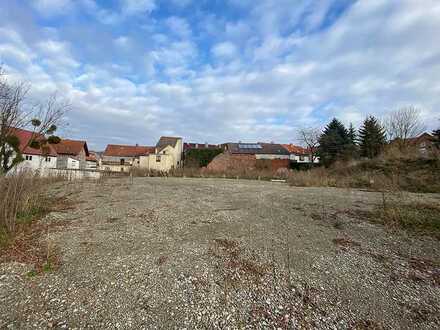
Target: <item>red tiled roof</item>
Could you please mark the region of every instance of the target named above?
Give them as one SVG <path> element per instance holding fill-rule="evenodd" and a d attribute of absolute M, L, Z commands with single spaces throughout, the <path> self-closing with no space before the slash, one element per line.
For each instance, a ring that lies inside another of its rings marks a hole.
<path fill-rule="evenodd" d="M 40 148 L 31 148 L 29 145 L 33 139 L 37 141 L 44 139 L 44 135 L 34 133 L 34 132 L 28 130 L 16 128 L 11 128 L 12 133 L 19 139 L 20 145 L 20 150 L 23 154 L 52 156 L 56 156 L 56 152 L 52 144 L 48 144 Z"/>
<path fill-rule="evenodd" d="M 90 151 L 89 156 L 86 157 L 86 161 L 90 161 L 97 162 L 97 158 L 95 153 L 91 152 Z"/>
<path fill-rule="evenodd" d="M 282 146 L 290 153 L 292 154 L 305 155 L 309 153 L 310 152 L 306 149 L 300 146 L 298 146 L 291 144 L 283 144 Z"/>
<path fill-rule="evenodd" d="M 105 156 L 120 157 L 135 157 L 152 153 L 155 153 L 155 147 L 143 146 L 118 145 L 107 145 L 103 155 Z"/>
<path fill-rule="evenodd" d="M 87 157 L 88 153 L 89 155 L 87 144 L 85 141 L 71 140 L 67 139 L 63 139 L 60 143 L 56 144 L 54 144 L 55 151 L 59 154 L 66 155 L 70 155 L 77 156 L 84 149 Z"/>

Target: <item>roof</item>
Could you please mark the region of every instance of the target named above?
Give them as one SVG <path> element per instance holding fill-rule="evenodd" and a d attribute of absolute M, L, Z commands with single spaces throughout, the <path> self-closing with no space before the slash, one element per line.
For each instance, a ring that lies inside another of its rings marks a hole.
<path fill-rule="evenodd" d="M 227 143 L 226 148 L 230 153 L 235 154 L 261 154 L 282 155 L 289 155 L 289 153 L 281 144 L 267 143 Z"/>
<path fill-rule="evenodd" d="M 88 161 L 97 162 L 97 157 L 95 153 L 94 152 L 90 152 L 89 154 L 90 155 L 86 157 L 86 161 Z"/>
<path fill-rule="evenodd" d="M 417 145 L 423 142 L 427 142 L 427 141 L 431 142 L 435 139 L 434 138 L 431 134 L 425 132 L 417 137 L 413 138 L 406 139 L 410 142 L 408 143 L 412 144 Z"/>
<path fill-rule="evenodd" d="M 175 147 L 178 141 L 182 139 L 183 138 L 177 137 L 171 137 L 161 136 L 157 144 L 156 145 L 156 149 L 157 147 L 159 152 L 160 151 L 166 147 L 169 146 Z"/>
<path fill-rule="evenodd" d="M 12 133 L 19 139 L 20 145 L 20 149 L 21 153 L 26 154 L 33 155 L 56 156 L 56 152 L 53 144 L 47 144 L 41 148 L 31 148 L 29 145 L 32 140 L 40 141 L 45 139 L 44 135 L 33 132 L 28 130 L 16 128 L 11 128 Z"/>
<path fill-rule="evenodd" d="M 54 147 L 57 153 L 61 155 L 70 155 L 75 156 L 79 155 L 82 150 L 84 149 L 87 157 L 89 154 L 87 144 L 85 141 L 71 140 L 67 139 L 63 139 L 59 143 L 54 145 Z"/>
<path fill-rule="evenodd" d="M 284 144 L 282 145 L 290 154 L 305 155 L 309 153 L 308 150 L 300 146 L 295 145 L 291 144 Z"/>
<path fill-rule="evenodd" d="M 146 155 L 151 153 L 155 153 L 155 147 L 143 146 L 120 145 L 107 145 L 107 146 L 104 152 L 103 156 L 122 157 L 137 157 L 142 155 Z"/>
<path fill-rule="evenodd" d="M 200 143 L 184 143 L 184 151 L 194 149 L 219 149 L 219 146 L 214 144 Z"/>

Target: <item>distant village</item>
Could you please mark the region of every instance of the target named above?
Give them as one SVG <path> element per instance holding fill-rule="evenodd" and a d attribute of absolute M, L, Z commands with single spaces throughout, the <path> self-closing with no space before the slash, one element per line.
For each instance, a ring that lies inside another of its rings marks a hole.
<path fill-rule="evenodd" d="M 219 144 L 197 143 L 184 142 L 182 137 L 160 137 L 155 146 L 127 145 L 108 144 L 104 152 L 98 152 L 90 151 L 86 141 L 81 140 L 63 139 L 57 144 L 50 144 L 44 149 L 31 147 L 29 142 L 36 137 L 33 132 L 25 129 L 17 129 L 16 134 L 20 142 L 23 161 L 17 165 L 17 169 L 44 170 L 54 169 L 63 170 L 78 170 L 120 172 L 129 172 L 135 169 L 142 169 L 148 171 L 156 171 L 167 172 L 173 169 L 185 167 L 185 159 L 191 150 L 217 150 L 216 156 L 207 165 L 208 170 L 223 171 L 233 168 L 256 168 L 263 165 L 275 171 L 281 168 L 290 168 L 293 163 L 319 163 L 319 158 L 312 156 L 309 150 L 300 146 L 289 144 L 265 143 L 244 143 L 240 142 Z"/>

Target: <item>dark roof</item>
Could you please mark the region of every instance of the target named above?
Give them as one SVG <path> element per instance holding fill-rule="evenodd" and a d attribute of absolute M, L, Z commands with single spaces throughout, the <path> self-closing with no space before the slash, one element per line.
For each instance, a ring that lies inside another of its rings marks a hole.
<path fill-rule="evenodd" d="M 78 156 L 83 149 L 85 150 L 85 153 L 87 157 L 89 154 L 87 144 L 85 141 L 72 140 L 66 139 L 64 139 L 59 142 L 61 143 L 55 144 L 53 145 L 57 153 L 58 154 L 63 155 L 67 155 Z"/>
<path fill-rule="evenodd" d="M 233 154 L 262 154 L 283 155 L 287 155 L 291 154 L 280 144 L 268 143 L 225 143 L 226 150 Z"/>
<path fill-rule="evenodd" d="M 221 148 L 219 146 L 214 144 L 198 143 L 184 143 L 184 151 L 194 149 L 217 149 Z"/>
<path fill-rule="evenodd" d="M 175 147 L 178 141 L 179 140 L 182 138 L 178 137 L 169 137 L 161 136 L 157 144 L 156 145 L 156 149 L 157 147 L 159 152 L 160 151 L 166 147 L 169 146 Z"/>
<path fill-rule="evenodd" d="M 137 157 L 143 155 L 145 155 L 156 152 L 154 147 L 144 146 L 117 145 L 107 145 L 107 146 L 103 154 L 103 156 L 121 157 Z"/>
<path fill-rule="evenodd" d="M 44 136 L 33 132 L 28 130 L 16 128 L 10 128 L 12 134 L 16 136 L 19 140 L 20 144 L 19 148 L 23 154 L 52 156 L 56 156 L 56 152 L 52 144 L 47 144 L 40 148 L 31 148 L 29 145 L 33 139 L 36 141 L 44 140 Z"/>

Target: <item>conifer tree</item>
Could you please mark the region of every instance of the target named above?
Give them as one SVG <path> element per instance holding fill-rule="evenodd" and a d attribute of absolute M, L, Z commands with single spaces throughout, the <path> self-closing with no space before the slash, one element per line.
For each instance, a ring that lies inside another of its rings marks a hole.
<path fill-rule="evenodd" d="M 327 125 L 320 137 L 319 142 L 319 147 L 318 151 L 319 153 L 320 159 L 325 166 L 328 166 L 338 160 L 346 159 L 347 155 L 347 151 L 350 145 L 350 140 L 347 129 L 345 127 L 340 121 L 335 118 Z"/>
<path fill-rule="evenodd" d="M 359 139 L 360 153 L 361 157 L 373 158 L 380 154 L 386 142 L 386 136 L 385 131 L 377 119 L 373 116 L 368 116 L 364 121 L 359 131 Z"/>

